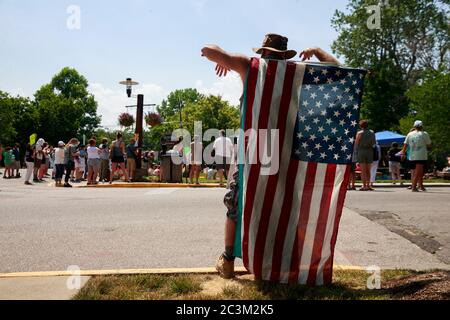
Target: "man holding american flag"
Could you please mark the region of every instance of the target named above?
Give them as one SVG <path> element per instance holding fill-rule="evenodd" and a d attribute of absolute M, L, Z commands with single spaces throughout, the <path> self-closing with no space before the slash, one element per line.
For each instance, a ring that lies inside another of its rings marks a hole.
<path fill-rule="evenodd" d="M 305 61 L 315 55 L 322 63 L 302 63 L 287 61 L 297 55 L 296 51 L 287 49 L 288 38 L 275 34 L 267 34 L 262 47 L 254 50 L 261 58 L 249 58 L 243 55 L 228 53 L 214 44 L 202 48 L 202 55 L 217 64 L 216 73 L 221 76 L 232 70 L 238 72 L 244 84 L 244 95 L 241 108 L 241 131 L 277 131 L 278 147 L 275 155 L 278 160 L 275 170 L 269 170 L 270 174 L 264 174 L 262 162 L 254 157 L 259 149 L 266 149 L 263 139 L 257 134 L 254 141 L 241 136 L 239 152 L 243 163 L 233 175 L 234 180 L 224 201 L 228 209 L 225 233 L 225 251 L 218 260 L 217 269 L 223 278 L 234 277 L 234 257 L 242 257 L 245 267 L 259 279 L 285 283 L 327 284 L 331 282 L 334 248 L 347 185 L 361 101 L 365 71 L 339 67 L 339 62 L 332 56 L 318 48 L 308 48 L 299 55 Z"/>

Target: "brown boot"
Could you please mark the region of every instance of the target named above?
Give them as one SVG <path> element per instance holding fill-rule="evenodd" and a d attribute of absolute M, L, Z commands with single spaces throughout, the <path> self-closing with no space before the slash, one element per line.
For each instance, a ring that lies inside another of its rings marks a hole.
<path fill-rule="evenodd" d="M 219 273 L 220 277 L 221 277 L 225 279 L 229 279 L 234 278 L 234 261 L 229 261 L 224 258 L 223 253 L 219 258 L 216 265 L 216 269 Z"/>

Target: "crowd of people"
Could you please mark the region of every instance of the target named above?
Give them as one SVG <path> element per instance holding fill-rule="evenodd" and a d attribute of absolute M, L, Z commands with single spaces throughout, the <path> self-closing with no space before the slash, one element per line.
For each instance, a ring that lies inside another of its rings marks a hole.
<path fill-rule="evenodd" d="M 190 145 L 190 152 L 184 156 L 184 164 L 185 176 L 188 176 L 191 184 L 199 184 L 199 176 L 202 171 L 206 173 L 207 180 L 217 180 L 218 177 L 220 186 L 224 186 L 224 180 L 229 181 L 228 176 L 230 171 L 233 171 L 237 162 L 237 138 L 235 138 L 233 142 L 226 134 L 225 130 L 221 130 L 219 136 L 213 141 L 213 161 L 210 163 L 205 163 L 205 159 L 203 157 L 204 148 L 200 137 L 196 135 Z"/>
<path fill-rule="evenodd" d="M 158 152 L 152 151 L 139 152 L 135 138 L 131 139 L 128 144 L 124 141 L 122 133 L 119 132 L 111 143 L 105 138 L 100 141 L 94 136 L 89 140 L 87 145 L 82 144 L 76 137 L 66 143 L 60 140 L 56 146 L 51 145 L 42 138 L 38 139 L 36 143 L 26 145 L 24 157 L 20 157 L 20 145 L 16 144 L 12 147 L 0 148 L 0 158 L 5 163 L 4 179 L 13 179 L 20 178 L 20 169 L 26 166 L 25 185 L 44 182 L 49 178 L 55 180 L 55 186 L 70 188 L 75 183 L 86 181 L 88 185 L 95 185 L 101 183 L 112 183 L 114 179 L 122 179 L 127 182 L 132 182 L 136 180 L 136 169 L 138 165 L 145 170 L 151 181 L 163 181 L 163 171 L 158 159 Z M 237 155 L 237 142 L 225 136 L 225 131 L 221 130 L 219 137 L 214 141 L 213 152 L 214 160 L 212 164 L 205 164 L 203 144 L 201 138 L 195 136 L 186 154 L 181 140 L 171 151 L 182 157 L 183 176 L 190 180 L 190 184 L 200 184 L 200 173 L 204 173 L 207 180 L 218 180 L 221 186 L 225 185 L 230 167 L 235 165 L 231 159 Z"/>
<path fill-rule="evenodd" d="M 131 139 L 126 146 L 122 134 L 118 133 L 115 140 L 110 143 L 105 137 L 99 144 L 95 136 L 91 138 L 85 146 L 77 138 L 73 138 L 67 142 L 59 141 L 55 147 L 47 142 L 42 138 L 37 140 L 35 144 L 27 143 L 22 163 L 20 156 L 20 145 L 16 144 L 12 147 L 0 147 L 0 160 L 4 161 L 5 169 L 2 179 L 13 179 L 20 178 L 20 170 L 23 163 L 26 167 L 25 184 L 30 185 L 36 183 L 45 182 L 47 177 L 53 179 L 57 187 L 72 187 L 72 183 L 79 183 L 86 180 L 88 185 L 95 185 L 99 183 L 112 183 L 115 177 L 124 177 L 125 181 L 131 182 L 135 179 L 136 164 L 139 155 L 135 140 Z M 151 175 L 158 175 L 159 166 L 154 161 L 154 151 L 143 152 L 141 159 L 143 168 L 147 169 Z M 49 169 L 53 169 L 50 173 Z"/>
<path fill-rule="evenodd" d="M 389 170 L 393 184 L 399 183 L 403 185 L 401 170 L 402 165 L 410 173 L 412 184 L 407 188 L 414 192 L 423 191 L 427 191 L 423 184 L 423 180 L 428 161 L 428 151 L 431 150 L 431 140 L 428 134 L 423 129 L 423 125 L 422 121 L 415 121 L 413 127 L 410 131 L 405 140 L 402 149 L 397 142 L 393 142 L 387 153 L 387 158 L 389 165 Z M 357 132 L 354 151 L 348 190 L 356 190 L 356 173 L 360 173 L 362 182 L 362 186 L 359 191 L 373 191 L 379 165 L 382 158 L 381 148 L 376 141 L 375 133 L 369 129 L 369 125 L 367 120 L 360 120 L 361 131 Z"/>

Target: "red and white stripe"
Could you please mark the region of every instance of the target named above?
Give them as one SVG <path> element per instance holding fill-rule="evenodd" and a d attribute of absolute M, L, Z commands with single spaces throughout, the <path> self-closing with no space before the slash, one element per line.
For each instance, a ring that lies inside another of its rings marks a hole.
<path fill-rule="evenodd" d="M 264 137 L 256 137 L 247 141 L 243 176 L 242 249 L 244 266 L 259 279 L 285 283 L 297 283 L 315 285 L 331 283 L 334 248 L 349 175 L 349 165 L 322 164 L 302 162 L 291 158 L 294 131 L 305 67 L 303 63 L 257 59 L 252 59 L 247 87 L 245 125 L 245 129 L 277 129 L 279 133 L 279 169 L 275 175 L 261 175 L 261 163 L 255 160 L 264 144 Z"/>

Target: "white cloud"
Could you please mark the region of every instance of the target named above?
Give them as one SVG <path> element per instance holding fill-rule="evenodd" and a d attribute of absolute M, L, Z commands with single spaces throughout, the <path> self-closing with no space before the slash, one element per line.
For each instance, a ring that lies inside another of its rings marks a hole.
<path fill-rule="evenodd" d="M 199 80 L 196 81 L 196 89 L 201 93 L 205 94 L 220 95 L 225 100 L 236 106 L 240 104 L 240 99 L 242 95 L 243 89 L 242 81 L 238 74 L 232 73 L 222 78 L 218 81 L 213 83 L 212 85 L 208 87 L 204 85 L 203 81 Z"/>
<path fill-rule="evenodd" d="M 119 129 L 117 119 L 119 114 L 127 111 L 126 105 L 136 105 L 136 98 L 127 98 L 124 87 L 118 87 L 114 89 L 107 87 L 100 83 L 91 83 L 88 88 L 89 92 L 93 94 L 98 104 L 97 114 L 102 116 L 101 126 L 112 129 Z M 207 94 L 220 95 L 223 99 L 236 106 L 240 104 L 240 98 L 242 94 L 242 82 L 239 76 L 235 73 L 231 73 L 225 77 L 220 79 L 209 86 L 205 86 L 202 80 L 197 80 L 195 86 L 200 93 Z M 167 97 L 170 92 L 161 86 L 151 83 L 147 83 L 133 88 L 133 95 L 138 94 L 145 94 L 145 104 L 159 104 Z M 135 115 L 135 109 L 130 109 L 129 112 Z M 146 112 L 149 109 L 145 108 Z"/>
<path fill-rule="evenodd" d="M 117 119 L 120 113 L 126 112 L 125 106 L 130 105 L 136 105 L 136 98 L 128 98 L 125 92 L 125 88 L 119 88 L 115 90 L 106 87 L 99 83 L 91 83 L 88 90 L 94 95 L 98 105 L 97 114 L 102 116 L 101 126 L 112 128 L 117 128 L 118 124 Z M 145 94 L 144 104 L 149 104 L 153 103 L 158 104 L 167 96 L 167 92 L 162 87 L 155 84 L 144 84 L 133 89 L 133 94 Z M 135 114 L 135 109 L 130 109 L 130 113 Z"/>

